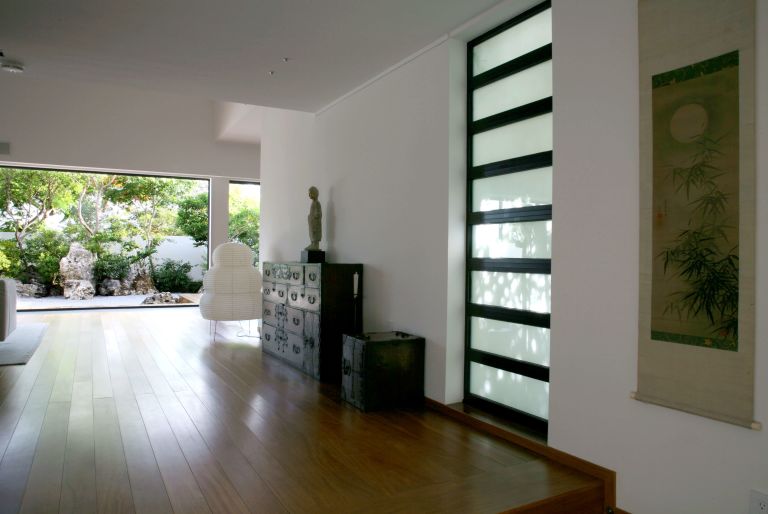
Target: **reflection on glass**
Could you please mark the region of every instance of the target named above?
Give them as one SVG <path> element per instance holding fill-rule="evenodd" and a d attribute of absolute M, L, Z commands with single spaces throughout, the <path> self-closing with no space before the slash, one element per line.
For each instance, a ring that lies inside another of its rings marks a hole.
<path fill-rule="evenodd" d="M 552 220 L 540 221 L 477 225 L 473 226 L 473 241 L 472 256 L 476 258 L 551 258 Z"/>
<path fill-rule="evenodd" d="M 483 212 L 493 210 L 552 204 L 552 167 L 548 167 L 475 180 L 472 186 L 473 204 L 473 212 Z"/>
<path fill-rule="evenodd" d="M 539 116 L 480 133 L 473 136 L 473 166 L 481 165 L 521 156 L 552 150 L 552 112 Z"/>
<path fill-rule="evenodd" d="M 549 366 L 550 344 L 550 329 L 502 321 L 476 317 L 471 317 L 471 348 L 545 366 Z"/>
<path fill-rule="evenodd" d="M 504 272 L 473 271 L 471 275 L 472 302 L 478 304 L 504 307 L 543 313 L 551 313 L 551 276 L 547 274 L 515 273 Z"/>
<path fill-rule="evenodd" d="M 229 187 L 229 220 L 228 224 L 229 240 L 247 245 L 253 250 L 254 265 L 258 266 L 259 260 L 260 203 L 260 184 L 252 183 L 230 182 Z"/>
<path fill-rule="evenodd" d="M 547 62 L 534 66 L 478 89 L 473 92 L 473 120 L 478 120 L 538 100 L 552 96 L 552 60 Z"/>
<path fill-rule="evenodd" d="M 549 384 L 545 382 L 473 362 L 470 366 L 470 392 L 474 394 L 534 415 L 544 419 L 548 419 L 548 408 Z"/>
<path fill-rule="evenodd" d="M 552 42 L 552 24 L 551 9 L 548 9 L 494 37 L 474 47 L 473 52 L 473 76 L 482 73 L 513 59 L 523 55 Z"/>

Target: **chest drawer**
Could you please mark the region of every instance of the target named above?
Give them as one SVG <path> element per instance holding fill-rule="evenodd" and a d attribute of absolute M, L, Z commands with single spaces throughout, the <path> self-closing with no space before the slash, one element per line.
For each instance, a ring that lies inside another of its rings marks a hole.
<path fill-rule="evenodd" d="M 304 285 L 304 267 L 301 265 L 290 265 L 288 272 L 289 276 L 288 280 L 288 284 L 293 285 Z"/>
<path fill-rule="evenodd" d="M 277 316 L 277 305 L 271 302 L 263 301 L 263 322 L 270 325 L 277 326 L 278 319 Z"/>
<path fill-rule="evenodd" d="M 271 300 L 273 302 L 285 305 L 287 301 L 288 293 L 288 285 L 286 284 L 274 283 L 273 296 Z"/>
<path fill-rule="evenodd" d="M 274 282 L 264 280 L 262 284 L 262 290 L 263 300 L 275 303 Z"/>
<path fill-rule="evenodd" d="M 304 265 L 304 284 L 309 287 L 320 288 L 321 281 L 320 266 L 318 265 Z"/>
<path fill-rule="evenodd" d="M 316 312 L 320 310 L 320 302 L 321 298 L 319 289 L 300 286 L 291 286 L 287 292 L 287 305 L 298 309 Z"/>
<path fill-rule="evenodd" d="M 276 354 L 277 352 L 277 330 L 275 326 L 263 324 L 261 329 L 262 341 L 262 345 L 263 349 L 269 353 Z"/>
<path fill-rule="evenodd" d="M 303 311 L 288 306 L 284 308 L 286 313 L 285 327 L 288 331 L 299 334 L 304 334 L 304 324 L 305 320 Z"/>
<path fill-rule="evenodd" d="M 284 357 L 293 365 L 299 368 L 303 368 L 304 364 L 304 339 L 302 335 L 291 333 L 286 333 L 287 338 L 284 347 Z"/>

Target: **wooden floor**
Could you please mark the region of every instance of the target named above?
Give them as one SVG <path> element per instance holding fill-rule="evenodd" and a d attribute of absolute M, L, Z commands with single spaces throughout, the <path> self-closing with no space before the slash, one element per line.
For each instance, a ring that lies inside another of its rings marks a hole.
<path fill-rule="evenodd" d="M 18 323 L 45 322 L 49 325 L 41 345 L 27 366 L 0 366 L 0 512 L 76 513 L 306 512 L 497 512 L 555 497 L 567 500 L 579 492 L 600 490 L 595 479 L 543 460 L 527 451 L 481 433 L 432 411 L 402 411 L 364 414 L 339 401 L 337 388 L 324 386 L 261 353 L 257 339 L 237 337 L 231 324 L 212 344 L 208 326 L 195 308 L 152 310 L 124 310 L 21 315 Z"/>

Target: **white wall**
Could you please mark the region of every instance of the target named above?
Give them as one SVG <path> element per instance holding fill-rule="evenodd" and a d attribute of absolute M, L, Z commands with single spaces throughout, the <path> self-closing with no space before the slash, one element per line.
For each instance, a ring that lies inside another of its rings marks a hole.
<path fill-rule="evenodd" d="M 323 229 L 323 248 L 327 247 L 328 221 L 332 213 L 327 203 L 328 195 L 321 169 L 315 155 L 314 115 L 302 112 L 273 109 L 265 109 L 261 167 L 262 171 L 260 225 L 260 261 L 299 261 L 301 250 L 309 244 L 307 217 L 309 207 L 308 188 L 313 185 L 319 187 L 321 204 L 324 210 Z"/>
<path fill-rule="evenodd" d="M 667 513 L 746 514 L 749 488 L 768 490 L 768 435 L 696 416 L 631 400 L 629 395 L 636 387 L 638 304 L 638 95 L 637 4 L 631 0 L 554 0 L 555 153 L 551 389 L 550 445 L 618 471 L 618 504 L 636 514 Z M 765 313 L 768 296 L 768 226 L 767 113 L 768 1 L 759 0 L 759 106 L 758 207 L 757 312 Z M 757 317 L 756 418 L 768 425 L 768 319 Z"/>
<path fill-rule="evenodd" d="M 426 395 L 444 402 L 460 400 L 460 382 L 455 381 L 449 398 L 446 393 L 446 348 L 449 337 L 461 348 L 461 334 L 454 331 L 448 336 L 448 282 L 463 284 L 463 248 L 460 244 L 458 274 L 448 277 L 448 217 L 463 227 L 463 160 L 449 157 L 449 61 L 461 48 L 444 43 L 316 116 L 297 113 L 266 115 L 264 125 L 262 171 L 262 224 L 263 260 L 295 260 L 308 241 L 306 218 L 309 206 L 306 190 L 311 184 L 318 187 L 323 208 L 324 237 L 321 246 L 327 250 L 330 262 L 364 262 L 364 330 L 373 331 L 397 329 L 425 336 L 427 343 Z M 451 305 L 452 324 L 463 319 L 460 286 L 458 307 Z M 458 199 L 449 215 L 449 186 Z M 461 357 L 452 361 L 461 371 Z"/>
<path fill-rule="evenodd" d="M 111 85 L 35 79 L 22 75 L 1 74 L 0 79 L 0 141 L 11 143 L 11 155 L 0 155 L 0 161 L 57 167 L 93 168 L 255 179 L 259 179 L 259 146 L 217 141 L 215 103 L 206 99 L 143 91 Z"/>

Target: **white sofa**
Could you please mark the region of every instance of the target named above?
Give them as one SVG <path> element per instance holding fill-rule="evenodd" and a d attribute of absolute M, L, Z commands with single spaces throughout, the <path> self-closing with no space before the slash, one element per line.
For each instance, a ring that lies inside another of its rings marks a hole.
<path fill-rule="evenodd" d="M 17 308 L 16 301 L 16 281 L 12 279 L 0 279 L 0 341 L 5 341 L 8 337 L 16 328 L 16 312 Z"/>

